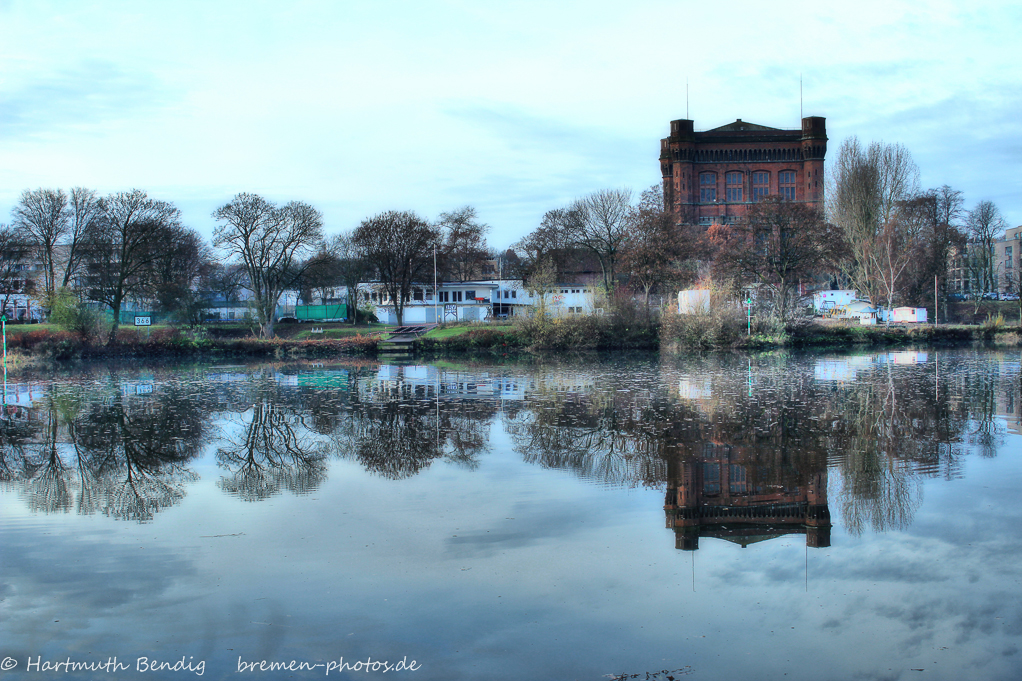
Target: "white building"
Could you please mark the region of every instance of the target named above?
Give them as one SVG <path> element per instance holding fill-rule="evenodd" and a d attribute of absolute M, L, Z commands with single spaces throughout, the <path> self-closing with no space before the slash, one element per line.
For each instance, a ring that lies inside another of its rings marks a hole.
<path fill-rule="evenodd" d="M 434 287 L 430 284 L 414 284 L 409 298 L 404 301 L 403 324 L 442 323 L 460 321 L 484 321 L 507 318 L 533 310 L 538 301 L 523 285 L 522 280 L 494 280 L 490 281 L 453 282 L 439 284 L 439 294 L 434 298 Z M 595 304 L 595 292 L 591 286 L 578 284 L 557 284 L 543 295 L 547 313 L 554 316 L 600 313 Z M 377 317 L 381 323 L 397 324 L 395 307 L 385 286 L 377 281 L 359 284 L 359 302 L 367 300 L 375 306 Z"/>
<path fill-rule="evenodd" d="M 411 294 L 403 303 L 403 325 L 464 321 L 484 321 L 492 317 L 492 302 L 497 285 L 493 282 L 459 282 L 440 284 L 438 295 L 434 295 L 434 287 L 430 284 L 414 284 L 411 288 Z M 367 300 L 375 307 L 375 312 L 379 321 L 386 324 L 398 324 L 396 308 L 386 287 L 380 282 L 359 283 L 358 290 L 359 304 Z"/>

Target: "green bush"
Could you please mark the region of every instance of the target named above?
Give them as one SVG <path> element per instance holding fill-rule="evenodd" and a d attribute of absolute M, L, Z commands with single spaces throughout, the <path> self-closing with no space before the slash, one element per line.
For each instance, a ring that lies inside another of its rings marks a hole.
<path fill-rule="evenodd" d="M 65 330 L 78 335 L 82 340 L 87 341 L 97 338 L 101 335 L 101 328 L 102 316 L 96 311 L 91 309 L 68 289 L 62 288 L 55 293 L 50 305 L 50 320 Z"/>

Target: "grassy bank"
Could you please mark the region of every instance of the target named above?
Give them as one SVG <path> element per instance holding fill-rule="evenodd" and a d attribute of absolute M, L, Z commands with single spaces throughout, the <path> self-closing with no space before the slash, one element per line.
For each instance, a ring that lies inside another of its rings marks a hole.
<path fill-rule="evenodd" d="M 657 325 L 650 320 L 634 317 L 628 318 L 604 316 L 572 316 L 555 318 L 535 316 L 518 318 L 513 322 L 496 325 L 485 324 L 443 327 L 432 331 L 416 341 L 416 350 L 426 354 L 445 355 L 469 352 L 483 352 L 502 356 L 520 353 L 537 354 L 600 350 L 650 350 L 659 348 Z"/>
<path fill-rule="evenodd" d="M 601 317 L 521 318 L 512 323 L 450 325 L 433 330 L 415 342 L 415 352 L 428 357 L 452 357 L 472 355 L 499 358 L 558 356 L 590 351 L 637 350 L 701 351 L 727 349 L 766 350 L 776 348 L 836 348 L 907 345 L 957 345 L 980 342 L 1006 347 L 1022 346 L 1022 326 L 1005 324 L 999 317 L 980 325 L 920 325 L 868 326 L 818 321 L 780 328 L 767 321 L 755 321 L 750 332 L 745 317 L 719 312 L 705 315 L 664 315 L 662 320 Z M 96 339 L 88 340 L 50 325 L 8 326 L 9 369 L 16 371 L 46 360 L 180 357 L 325 358 L 341 356 L 376 356 L 378 342 L 388 336 L 383 328 L 326 330 L 333 333 L 309 334 L 307 329 L 295 329 L 288 337 L 265 340 L 222 332 L 217 334 L 156 326 L 146 334 L 129 327 L 119 330 L 117 342 L 109 345 Z"/>
<path fill-rule="evenodd" d="M 746 318 L 718 314 L 700 316 L 665 315 L 660 324 L 622 323 L 599 317 L 572 317 L 491 327 L 486 325 L 456 326 L 436 330 L 417 340 L 416 351 L 431 356 L 453 356 L 461 354 L 486 354 L 498 356 L 562 354 L 583 351 L 618 350 L 654 350 L 660 348 L 678 352 L 730 349 L 763 350 L 778 348 L 831 348 L 913 345 L 959 345 L 979 342 L 1012 347 L 1022 345 L 1022 327 L 994 320 L 981 325 L 894 325 L 890 327 L 814 321 L 780 328 L 767 321 L 754 322 L 750 331 Z"/>
<path fill-rule="evenodd" d="M 740 310 L 725 309 L 694 315 L 665 314 L 660 332 L 662 346 L 673 351 L 724 349 L 757 349 L 813 347 L 840 347 L 904 345 L 953 345 L 983 342 L 1009 346 L 1019 345 L 1022 330 L 1018 325 L 1007 326 L 1001 317 L 992 318 L 979 325 L 951 324 L 905 324 L 865 326 L 848 321 L 815 320 L 783 325 L 769 319 L 753 319 L 752 324 Z"/>
<path fill-rule="evenodd" d="M 120 330 L 115 343 L 107 344 L 96 339 L 85 339 L 80 336 L 45 325 L 34 325 L 8 334 L 7 342 L 9 351 L 22 357 L 46 358 L 59 360 L 78 359 L 135 357 L 226 356 L 275 358 L 296 357 L 329 357 L 339 355 L 370 355 L 376 353 L 377 337 L 357 334 L 333 338 L 312 340 L 279 338 L 263 340 L 250 337 L 232 338 L 215 338 L 201 331 L 191 331 L 165 327 L 152 329 L 147 335 L 130 328 Z"/>

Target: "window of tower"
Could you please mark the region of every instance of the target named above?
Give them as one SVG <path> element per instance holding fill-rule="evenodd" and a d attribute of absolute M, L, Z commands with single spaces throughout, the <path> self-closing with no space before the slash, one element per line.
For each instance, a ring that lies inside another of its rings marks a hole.
<path fill-rule="evenodd" d="M 753 201 L 759 201 L 769 195 L 769 173 L 764 171 L 752 172 L 753 194 Z"/>
<path fill-rule="evenodd" d="M 782 198 L 790 200 L 795 200 L 796 194 L 796 173 L 793 171 L 783 171 L 778 174 L 779 186 L 779 192 Z"/>
<path fill-rule="evenodd" d="M 716 199 L 716 173 L 701 173 L 699 177 L 700 185 L 700 202 L 714 202 Z"/>
<path fill-rule="evenodd" d="M 742 173 L 738 172 L 727 172 L 725 176 L 726 182 L 726 200 L 729 202 L 739 202 L 743 201 L 743 186 Z"/>

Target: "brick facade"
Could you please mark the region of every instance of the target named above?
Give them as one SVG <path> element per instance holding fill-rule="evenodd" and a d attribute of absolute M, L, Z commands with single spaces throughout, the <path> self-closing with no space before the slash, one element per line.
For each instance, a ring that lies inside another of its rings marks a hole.
<path fill-rule="evenodd" d="M 672 120 L 670 137 L 661 140 L 660 158 L 665 204 L 676 216 L 679 223 L 705 225 L 738 222 L 745 218 L 750 204 L 763 197 L 779 195 L 795 201 L 811 203 L 823 208 L 824 194 L 824 161 L 827 143 L 824 117 L 803 117 L 801 130 L 783 130 L 744 122 L 740 119 L 730 124 L 702 132 L 695 132 L 692 119 Z"/>

